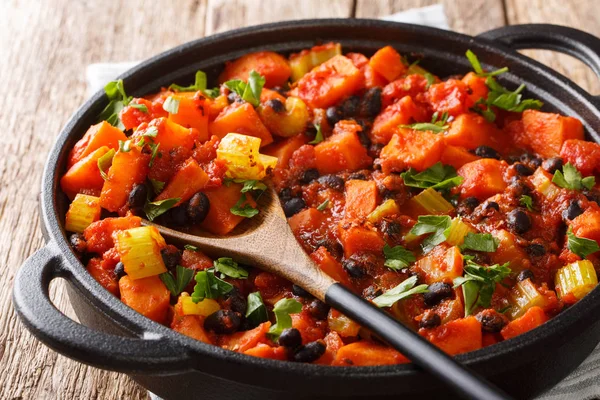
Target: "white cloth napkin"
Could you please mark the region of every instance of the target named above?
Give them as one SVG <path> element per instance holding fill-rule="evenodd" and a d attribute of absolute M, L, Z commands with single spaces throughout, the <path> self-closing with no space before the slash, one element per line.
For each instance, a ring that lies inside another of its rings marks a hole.
<path fill-rule="evenodd" d="M 536 400 L 569 400 L 578 399 L 585 400 L 600 399 L 600 345 L 595 350 L 575 371 L 553 388 L 537 398 Z M 425 7 L 410 9 L 381 18 L 383 20 L 416 24 L 450 30 L 442 3 Z M 87 67 L 86 76 L 88 87 L 88 92 L 92 94 L 101 89 L 108 82 L 137 64 L 137 62 L 120 62 L 116 63 L 102 63 L 92 64 Z M 159 397 L 149 392 L 150 398 L 154 400 L 160 400 Z"/>

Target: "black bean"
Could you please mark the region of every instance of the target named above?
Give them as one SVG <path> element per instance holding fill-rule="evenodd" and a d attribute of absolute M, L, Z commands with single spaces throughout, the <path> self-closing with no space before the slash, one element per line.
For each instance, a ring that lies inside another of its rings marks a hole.
<path fill-rule="evenodd" d="M 168 215 L 170 217 L 171 221 L 174 225 L 178 225 L 180 226 L 185 225 L 188 221 L 186 204 L 184 204 L 177 207 L 175 207 L 169 210 Z"/>
<path fill-rule="evenodd" d="M 402 225 L 397 222 L 384 220 L 381 225 L 381 231 L 391 238 L 399 238 L 400 235 L 402 231 Z"/>
<path fill-rule="evenodd" d="M 596 190 L 592 189 L 593 190 L 584 190 L 583 193 L 589 201 L 591 201 L 595 202 L 600 205 L 600 192 Z"/>
<path fill-rule="evenodd" d="M 307 363 L 315 361 L 321 357 L 325 352 L 326 346 L 322 340 L 318 340 L 301 347 L 296 351 L 293 357 L 294 361 Z"/>
<path fill-rule="evenodd" d="M 129 208 L 134 208 L 143 207 L 147 201 L 148 191 L 148 187 L 144 184 L 138 184 L 134 186 L 129 194 L 127 203 L 128 203 Z"/>
<path fill-rule="evenodd" d="M 535 155 L 529 153 L 525 153 L 520 156 L 520 160 L 521 162 L 526 164 L 532 168 L 535 169 L 541 165 L 542 163 L 542 159 Z"/>
<path fill-rule="evenodd" d="M 278 342 L 282 346 L 293 349 L 297 348 L 302 345 L 302 338 L 299 330 L 295 328 L 289 328 L 283 330 L 279 337 Z"/>
<path fill-rule="evenodd" d="M 223 305 L 227 308 L 242 315 L 245 315 L 247 308 L 247 300 L 235 286 L 233 289 L 224 296 Z"/>
<path fill-rule="evenodd" d="M 198 192 L 191 197 L 187 206 L 186 214 L 191 224 L 198 224 L 204 221 L 209 211 L 210 207 L 210 202 L 208 197 L 202 192 Z"/>
<path fill-rule="evenodd" d="M 363 96 L 361 100 L 360 107 L 360 114 L 368 118 L 373 118 L 377 116 L 381 110 L 382 103 L 381 98 L 381 88 L 375 87 L 367 90 Z"/>
<path fill-rule="evenodd" d="M 230 310 L 219 310 L 212 314 L 207 317 L 204 322 L 204 329 L 212 331 L 218 334 L 229 334 L 233 333 L 237 331 L 241 324 L 241 318 L 240 314 Z"/>
<path fill-rule="evenodd" d="M 526 247 L 526 250 L 529 255 L 533 257 L 540 257 L 546 254 L 546 250 L 544 246 L 542 244 L 536 243 L 532 243 Z"/>
<path fill-rule="evenodd" d="M 285 106 L 279 99 L 275 98 L 268 100 L 265 104 L 265 106 L 272 108 L 276 113 L 281 113 L 285 112 Z"/>
<path fill-rule="evenodd" d="M 579 216 L 579 215 L 583 214 L 583 211 L 579 204 L 578 200 L 573 200 L 565 210 L 563 211 L 562 216 L 564 220 L 572 220 Z"/>
<path fill-rule="evenodd" d="M 349 118 L 353 117 L 358 113 L 360 104 L 360 97 L 358 96 L 351 96 L 348 98 L 342 103 L 341 108 L 344 117 Z"/>
<path fill-rule="evenodd" d="M 563 165 L 563 161 L 561 158 L 557 157 L 553 157 L 543 161 L 542 166 L 543 169 L 552 174 L 554 174 L 556 171 L 561 169 Z"/>
<path fill-rule="evenodd" d="M 433 306 L 437 304 L 441 301 L 454 295 L 454 292 L 451 285 L 447 283 L 441 282 L 435 282 L 428 287 L 428 292 L 424 293 L 424 300 L 425 304 L 429 306 Z"/>
<path fill-rule="evenodd" d="M 87 246 L 87 244 L 85 238 L 82 234 L 78 233 L 74 233 L 69 237 L 69 241 L 71 246 L 76 253 L 81 254 L 85 253 Z"/>
<path fill-rule="evenodd" d="M 351 173 L 348 177 L 348 180 L 367 180 L 367 176 L 364 173 L 360 172 L 353 172 L 355 173 Z"/>
<path fill-rule="evenodd" d="M 126 274 L 123 263 L 119 261 L 116 265 L 113 272 L 114 274 L 117 278 L 118 279 L 122 278 Z"/>
<path fill-rule="evenodd" d="M 319 173 L 317 169 L 312 168 L 305 171 L 300 179 L 300 182 L 307 184 L 319 178 Z"/>
<path fill-rule="evenodd" d="M 510 228 L 516 232 L 516 233 L 521 234 L 526 232 L 530 229 L 532 225 L 531 220 L 528 214 L 524 210 L 516 209 L 509 212 L 507 216 L 507 222 Z"/>
<path fill-rule="evenodd" d="M 434 328 L 440 325 L 441 323 L 441 319 L 439 315 L 432 310 L 427 310 L 423 315 L 420 321 L 419 322 L 419 327 L 422 328 Z"/>
<path fill-rule="evenodd" d="M 484 210 L 493 209 L 500 211 L 500 208 L 498 203 L 493 201 L 487 201 L 484 206 Z"/>
<path fill-rule="evenodd" d="M 496 150 L 488 146 L 482 146 L 484 145 L 477 147 L 474 152 L 478 157 L 486 158 L 499 159 L 500 159 L 500 156 Z"/>
<path fill-rule="evenodd" d="M 514 166 L 515 171 L 518 175 L 523 176 L 529 176 L 533 174 L 533 170 L 531 168 L 524 164 L 520 163 L 515 163 Z"/>
<path fill-rule="evenodd" d="M 357 132 L 358 137 L 361 144 L 361 145 L 367 149 L 369 149 L 371 145 L 371 141 L 368 134 L 366 130 L 363 129 L 363 130 Z"/>
<path fill-rule="evenodd" d="M 500 332 L 507 323 L 506 317 L 496 311 L 491 309 L 486 309 L 476 315 L 476 319 L 480 322 L 482 327 L 482 331 L 490 333 L 496 333 Z"/>
<path fill-rule="evenodd" d="M 334 106 L 332 106 L 326 109 L 326 117 L 329 124 L 332 127 L 338 122 L 343 119 L 343 115 L 342 111 Z"/>
<path fill-rule="evenodd" d="M 339 191 L 343 191 L 345 186 L 345 182 L 341 177 L 331 174 L 327 175 L 324 175 L 320 177 L 319 177 L 317 181 L 324 186 Z"/>
<path fill-rule="evenodd" d="M 534 276 L 533 272 L 532 271 L 528 269 L 523 269 L 525 270 L 520 271 L 517 277 L 517 281 L 519 282 L 523 281 L 527 279 L 533 280 Z"/>
<path fill-rule="evenodd" d="M 330 306 L 323 302 L 317 299 L 315 299 L 309 303 L 308 307 L 308 311 L 312 316 L 318 320 L 323 320 L 327 318 L 330 308 Z"/>
<path fill-rule="evenodd" d="M 292 287 L 292 293 L 297 296 L 300 297 L 307 298 L 311 297 L 311 294 L 307 291 L 301 287 L 295 284 L 293 284 Z"/>
<path fill-rule="evenodd" d="M 173 246 L 169 246 L 164 248 L 160 251 L 163 261 L 168 270 L 175 271 L 177 266 L 180 262 L 182 255 L 181 251 Z"/>
<path fill-rule="evenodd" d="M 350 276 L 357 279 L 362 278 L 366 275 L 366 271 L 364 269 L 362 265 L 360 265 L 357 261 L 350 259 L 346 259 L 348 260 L 344 260 L 342 264 L 343 268 L 347 271 Z"/>
<path fill-rule="evenodd" d="M 306 207 L 306 204 L 302 198 L 296 197 L 286 201 L 283 205 L 283 209 L 285 214 L 288 218 L 296 214 Z"/>
<path fill-rule="evenodd" d="M 285 188 L 281 190 L 279 194 L 279 197 L 282 202 L 286 201 L 292 198 L 292 192 L 290 188 Z"/>
<path fill-rule="evenodd" d="M 462 216 L 467 215 L 473 212 L 474 209 L 479 205 L 479 201 L 477 198 L 473 197 L 468 197 L 459 203 L 457 207 L 457 213 Z"/>
<path fill-rule="evenodd" d="M 515 197 L 519 198 L 524 195 L 528 195 L 531 194 L 531 188 L 517 176 L 515 176 L 511 181 L 509 188 L 513 193 Z"/>

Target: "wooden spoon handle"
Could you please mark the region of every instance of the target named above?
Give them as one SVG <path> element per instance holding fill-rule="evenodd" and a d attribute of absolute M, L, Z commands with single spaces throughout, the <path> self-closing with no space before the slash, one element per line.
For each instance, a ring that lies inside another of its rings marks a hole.
<path fill-rule="evenodd" d="M 406 356 L 414 363 L 431 373 L 454 389 L 458 394 L 467 399 L 504 400 L 510 399 L 510 397 L 475 373 L 456 361 L 415 332 L 404 326 L 389 315 L 371 303 L 357 296 L 341 284 L 337 283 L 330 286 L 325 295 L 325 301 L 339 311 L 375 333 L 397 350 Z"/>

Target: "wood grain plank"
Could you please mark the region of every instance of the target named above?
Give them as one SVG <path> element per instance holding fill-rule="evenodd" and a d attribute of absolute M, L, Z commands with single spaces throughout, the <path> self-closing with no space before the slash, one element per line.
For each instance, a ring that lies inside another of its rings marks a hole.
<path fill-rule="evenodd" d="M 311 18 L 347 18 L 352 16 L 353 6 L 353 0 L 305 0 L 301 1 L 289 0 L 270 1 L 242 0 L 208 0 L 208 8 L 206 24 L 206 35 L 236 28 L 266 23 L 289 20 Z"/>
<path fill-rule="evenodd" d="M 575 0 L 571 1 L 551 0 L 531 0 L 526 2 L 519 0 L 507 0 L 507 16 L 510 24 L 536 23 L 550 23 L 568 26 L 584 30 L 589 33 L 600 36 L 600 15 L 597 11 L 598 2 L 590 0 Z M 545 50 L 527 50 L 522 52 L 570 78 L 581 87 L 593 94 L 600 94 L 600 80 L 586 65 L 570 56 Z"/>
<path fill-rule="evenodd" d="M 505 15 L 502 0 L 387 0 L 357 0 L 356 9 L 356 18 L 378 18 L 409 9 L 442 3 L 451 29 L 459 32 L 473 35 L 505 25 Z"/>
<path fill-rule="evenodd" d="M 152 7 L 144 7 L 136 2 L 115 2 L 55 0 L 51 1 L 7 0 L 0 3 L 0 83 L 14 95 L 0 96 L 0 125 L 3 129 L 3 144 L 0 148 L 0 229 L 3 233 L 0 237 L 0 371 L 0 399 L 146 399 L 146 392 L 124 375 L 102 371 L 74 362 L 51 351 L 34 339 L 17 320 L 10 299 L 13 280 L 17 270 L 26 257 L 43 245 L 37 213 L 38 193 L 43 166 L 52 142 L 70 115 L 86 99 L 85 66 L 93 62 L 143 59 L 181 43 L 204 35 L 206 3 L 197 1 L 173 2 L 169 0 L 156 0 L 151 3 Z M 55 304 L 69 316 L 74 317 L 61 281 L 55 283 L 51 291 Z M 173 29 L 173 21 L 177 21 L 177 29 Z"/>

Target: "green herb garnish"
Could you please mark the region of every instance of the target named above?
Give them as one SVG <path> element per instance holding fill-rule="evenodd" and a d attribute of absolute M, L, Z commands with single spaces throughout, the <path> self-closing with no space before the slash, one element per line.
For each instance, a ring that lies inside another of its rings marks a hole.
<path fill-rule="evenodd" d="M 469 250 L 487 252 L 495 252 L 499 245 L 499 240 L 488 233 L 483 234 L 479 233 L 475 233 L 469 232 L 464 239 L 464 243 L 460 247 L 461 250 Z"/>
<path fill-rule="evenodd" d="M 415 224 L 409 233 L 418 236 L 431 233 L 422 243 L 423 251 L 427 252 L 437 245 L 445 241 L 446 240 L 447 230 L 451 224 L 451 218 L 447 216 L 424 215 L 426 216 L 419 216 L 417 224 Z"/>
<path fill-rule="evenodd" d="M 126 94 L 122 80 L 117 81 L 111 81 L 105 85 L 104 90 L 109 100 L 109 103 L 98 116 L 98 120 L 100 121 L 104 120 L 110 124 L 122 130 L 126 129 L 119 116 L 120 111 L 134 99 Z"/>
<path fill-rule="evenodd" d="M 184 247 L 185 251 L 186 250 L 198 252 L 200 249 L 196 246 L 188 244 L 184 245 Z"/>
<path fill-rule="evenodd" d="M 381 295 L 373 299 L 373 303 L 379 307 L 390 307 L 398 301 L 419 293 L 426 293 L 428 290 L 428 285 L 422 284 L 415 287 L 417 280 L 417 276 L 412 276 L 393 288 L 387 291 Z"/>
<path fill-rule="evenodd" d="M 172 96 L 170 96 L 164 101 L 163 105 L 163 109 L 171 114 L 176 114 L 178 113 L 180 101 L 176 99 Z"/>
<path fill-rule="evenodd" d="M 600 247 L 596 241 L 589 239 L 575 236 L 570 229 L 567 233 L 567 241 L 568 249 L 575 254 L 584 259 L 589 255 L 598 251 L 600 251 Z"/>
<path fill-rule="evenodd" d="M 260 105 L 260 96 L 266 79 L 253 70 L 249 73 L 248 83 L 238 79 L 228 81 L 223 84 L 233 92 L 237 93 L 243 100 L 255 106 Z"/>
<path fill-rule="evenodd" d="M 292 321 L 290 314 L 298 313 L 302 311 L 302 304 L 294 299 L 287 298 L 278 300 L 273 309 L 277 323 L 271 326 L 267 334 L 269 338 L 275 342 L 278 341 L 279 337 L 283 330 L 292 327 Z"/>
<path fill-rule="evenodd" d="M 108 176 L 106 172 L 110 167 L 112 164 L 113 158 L 115 154 L 115 150 L 114 149 L 110 149 L 109 151 L 102 156 L 97 160 L 97 165 L 101 175 L 104 180 L 108 180 Z"/>
<path fill-rule="evenodd" d="M 463 180 L 463 178 L 457 175 L 455 168 L 449 165 L 445 165 L 439 162 L 431 167 L 419 173 L 415 169 L 411 168 L 400 175 L 403 179 L 406 186 L 421 188 L 431 188 L 439 190 L 447 190 L 461 184 Z"/>
<path fill-rule="evenodd" d="M 184 267 L 177 264 L 176 269 L 176 273 L 175 277 L 171 272 L 166 272 L 159 275 L 159 277 L 173 296 L 178 296 L 182 292 L 192 279 L 195 271 Z"/>
<path fill-rule="evenodd" d="M 170 90 L 181 92 L 191 92 L 202 91 L 207 97 L 214 98 L 218 96 L 219 92 L 218 88 L 211 89 L 207 89 L 207 79 L 206 75 L 202 70 L 198 70 L 195 75 L 195 83 L 189 86 L 182 86 L 175 84 L 171 84 L 169 87 Z"/>
<path fill-rule="evenodd" d="M 249 204 L 242 205 L 247 201 L 246 193 L 242 193 L 240 198 L 233 207 L 230 208 L 230 212 L 235 215 L 241 216 L 247 218 L 251 218 L 258 214 L 259 210 L 253 207 Z"/>
<path fill-rule="evenodd" d="M 256 326 L 263 322 L 268 321 L 268 315 L 266 307 L 262 299 L 260 292 L 257 291 L 249 294 L 247 300 L 247 310 L 245 316 L 252 324 L 254 326 Z"/>
<path fill-rule="evenodd" d="M 152 202 L 148 202 L 144 207 L 144 211 L 149 221 L 152 221 L 159 216 L 163 214 L 170 209 L 177 203 L 180 201 L 180 198 L 173 198 Z"/>
<path fill-rule="evenodd" d="M 144 113 L 148 114 L 149 112 L 149 111 L 146 105 L 142 104 L 129 104 L 129 106 L 139 110 L 143 112 Z"/>
<path fill-rule="evenodd" d="M 318 211 L 323 211 L 328 208 L 329 203 L 330 203 L 329 199 L 327 199 L 321 203 L 317 208 Z"/>
<path fill-rule="evenodd" d="M 405 128 L 422 131 L 431 131 L 437 134 L 446 131 L 450 126 L 446 123 L 448 119 L 448 113 L 446 112 L 443 113 L 441 119 L 438 120 L 438 112 L 433 114 L 432 119 L 430 123 L 417 123 L 406 125 L 400 125 L 399 128 Z"/>
<path fill-rule="evenodd" d="M 131 140 L 128 140 L 124 141 L 120 140 L 118 141 L 119 147 L 119 152 L 121 152 L 125 153 L 130 151 L 131 149 Z"/>
<path fill-rule="evenodd" d="M 412 263 L 416 261 L 416 259 L 413 253 L 402 246 L 398 245 L 391 248 L 388 244 L 385 244 L 383 250 L 386 261 L 385 261 L 384 265 L 389 268 L 393 270 L 399 270 L 407 267 Z"/>
<path fill-rule="evenodd" d="M 165 182 L 160 181 L 150 178 L 149 179 L 151 184 L 153 188 L 154 193 L 157 195 L 161 193 L 164 188 L 165 184 Z"/>
<path fill-rule="evenodd" d="M 529 211 L 534 211 L 533 202 L 533 200 L 531 196 L 526 195 L 522 195 L 519 200 L 521 205 L 525 206 Z"/>
<path fill-rule="evenodd" d="M 499 75 L 503 73 L 508 72 L 508 66 L 491 72 L 484 72 L 479 61 L 477 57 L 471 50 L 467 50 L 466 55 L 467 58 L 471 64 L 475 72 L 478 76 L 485 77 L 494 76 Z"/>
<path fill-rule="evenodd" d="M 236 279 L 244 279 L 248 277 L 248 272 L 244 269 L 239 266 L 237 262 L 236 262 L 231 258 L 226 257 L 222 257 L 214 261 L 214 266 L 215 270 L 225 276 Z"/>
<path fill-rule="evenodd" d="M 321 130 L 320 124 L 315 124 L 314 126 L 316 130 L 316 134 L 313 140 L 307 143 L 310 144 L 317 144 L 323 141 L 324 139 L 323 134 Z"/>
<path fill-rule="evenodd" d="M 511 272 L 508 262 L 502 265 L 497 264 L 490 266 L 483 266 L 475 263 L 468 259 L 464 268 L 465 276 L 454 278 L 454 288 L 462 287 L 465 305 L 465 316 L 469 316 L 476 306 L 480 306 L 484 308 L 488 308 L 497 283 L 508 277 Z"/>
<path fill-rule="evenodd" d="M 595 184 L 595 176 L 590 176 L 583 178 L 581 174 L 574 165 L 569 162 L 563 166 L 562 171 L 558 170 L 555 173 L 553 177 L 552 182 L 563 188 L 574 190 L 583 190 L 584 188 L 589 190 L 593 188 Z"/>
<path fill-rule="evenodd" d="M 195 277 L 196 283 L 192 297 L 191 295 L 193 303 L 198 303 L 206 298 L 215 299 L 223 296 L 233 290 L 233 285 L 215 276 L 214 269 L 211 268 L 206 270 L 197 272 Z"/>

